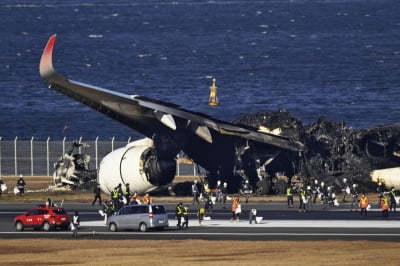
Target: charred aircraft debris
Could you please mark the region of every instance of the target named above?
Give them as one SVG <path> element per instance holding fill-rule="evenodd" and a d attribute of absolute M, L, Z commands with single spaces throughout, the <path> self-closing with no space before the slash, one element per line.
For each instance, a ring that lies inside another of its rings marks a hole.
<path fill-rule="evenodd" d="M 90 169 L 89 165 L 90 159 L 89 155 L 85 154 L 85 150 L 89 145 L 85 143 L 79 143 L 74 141 L 68 149 L 54 164 L 54 170 L 53 176 L 54 182 L 56 187 L 69 187 L 73 189 L 79 189 L 77 188 L 86 189 L 91 188 L 96 183 L 97 175 L 97 169 Z M 78 151 L 75 150 L 78 148 Z"/>
<path fill-rule="evenodd" d="M 295 139 L 305 145 L 305 151 L 296 156 L 290 156 L 286 153 L 279 154 L 272 162 L 261 169 L 262 175 L 261 180 L 257 182 L 258 191 L 261 192 L 260 187 L 265 188 L 264 193 L 284 193 L 288 182 L 294 181 L 304 186 L 312 183 L 315 179 L 328 185 L 342 187 L 344 178 L 351 183 L 355 183 L 364 191 L 376 191 L 377 184 L 371 181 L 370 174 L 372 170 L 399 167 L 400 163 L 399 153 L 400 149 L 400 124 L 395 124 L 359 130 L 346 127 L 344 122 L 338 122 L 328 121 L 322 118 L 316 122 L 303 126 L 301 121 L 295 118 L 287 111 L 281 110 L 277 112 L 259 113 L 239 117 L 232 123 L 275 130 L 280 132 L 283 136 Z"/>
<path fill-rule="evenodd" d="M 341 187 L 344 178 L 351 183 L 357 183 L 361 189 L 368 191 L 374 191 L 377 185 L 371 181 L 370 174 L 372 170 L 396 167 L 400 166 L 400 124 L 380 126 L 374 128 L 357 130 L 346 127 L 344 122 L 335 122 L 326 120 L 322 118 L 315 122 L 304 126 L 301 121 L 293 117 L 289 112 L 280 110 L 276 112 L 262 112 L 243 116 L 236 119 L 233 123 L 241 125 L 251 126 L 278 133 L 283 136 L 299 141 L 305 145 L 305 151 L 295 154 L 285 151 L 278 152 L 273 161 L 259 165 L 263 155 L 252 142 L 246 142 L 245 146 L 239 146 L 236 153 L 237 159 L 237 174 L 250 181 L 255 188 L 256 194 L 275 194 L 284 193 L 289 182 L 296 187 L 305 186 L 312 183 L 315 179 L 330 186 Z M 55 164 L 54 181 L 57 186 L 69 186 L 75 189 L 80 188 L 87 189 L 96 183 L 97 171 L 89 168 L 90 156 L 85 154 L 86 143 L 73 142 L 68 150 L 59 159 Z M 173 193 L 177 195 L 183 195 L 190 194 L 190 186 L 189 182 L 174 184 Z M 240 188 L 236 186 L 230 192 L 236 192 Z M 74 152 L 78 147 L 80 152 Z M 207 172 L 203 178 L 207 179 Z M 253 169 L 257 169 L 256 174 Z"/>

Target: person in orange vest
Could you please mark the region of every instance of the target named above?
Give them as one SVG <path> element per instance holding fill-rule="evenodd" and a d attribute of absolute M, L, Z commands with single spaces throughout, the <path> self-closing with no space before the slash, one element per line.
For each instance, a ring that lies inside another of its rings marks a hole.
<path fill-rule="evenodd" d="M 152 201 L 148 193 L 147 193 L 143 196 L 142 200 L 143 204 L 151 204 L 152 202 Z"/>
<path fill-rule="evenodd" d="M 367 208 L 369 204 L 369 201 L 365 194 L 366 193 L 362 193 L 362 194 L 359 201 L 360 201 L 360 208 L 361 210 L 360 215 L 363 215 L 364 212 L 366 217 L 367 215 Z"/>
<path fill-rule="evenodd" d="M 239 220 L 239 216 L 241 212 L 241 209 L 240 200 L 239 196 L 235 196 L 235 197 L 232 203 L 232 216 L 231 220 L 232 222 L 235 218 L 238 222 Z"/>
<path fill-rule="evenodd" d="M 387 219 L 388 218 L 389 202 L 388 198 L 385 196 L 384 195 L 381 199 L 380 205 L 381 207 L 382 213 L 382 217 L 383 219 Z"/>

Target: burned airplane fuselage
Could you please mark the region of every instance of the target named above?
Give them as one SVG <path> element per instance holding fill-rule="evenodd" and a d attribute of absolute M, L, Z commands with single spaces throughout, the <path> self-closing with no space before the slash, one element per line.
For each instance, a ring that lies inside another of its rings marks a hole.
<path fill-rule="evenodd" d="M 286 111 L 279 112 L 259 113 L 238 118 L 234 123 L 247 124 L 255 127 L 282 128 L 281 135 L 296 139 L 305 145 L 305 152 L 295 156 L 291 153 L 283 152 L 276 157 L 270 164 L 265 166 L 265 176 L 269 176 L 268 180 L 272 179 L 280 173 L 284 173 L 289 179 L 293 176 L 302 176 L 305 185 L 309 184 L 315 179 L 324 182 L 329 185 L 341 186 L 344 178 L 350 182 L 358 184 L 365 191 L 375 191 L 377 184 L 371 181 L 371 170 L 395 167 L 400 167 L 400 159 L 398 155 L 400 150 L 400 124 L 396 124 L 366 129 L 357 130 L 345 127 L 344 122 L 334 122 L 321 119 L 309 125 L 303 126 L 300 120 L 294 118 Z"/>

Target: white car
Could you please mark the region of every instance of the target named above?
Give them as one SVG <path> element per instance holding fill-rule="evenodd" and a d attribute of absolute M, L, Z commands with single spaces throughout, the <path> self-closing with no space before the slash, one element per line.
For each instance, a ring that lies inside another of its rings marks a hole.
<path fill-rule="evenodd" d="M 155 228 L 161 230 L 169 226 L 168 217 L 165 206 L 161 204 L 151 204 L 147 205 L 143 204 L 141 205 L 129 205 L 125 206 L 115 215 L 110 216 L 107 222 L 108 230 L 114 232 L 120 230 L 139 230 L 143 232 L 147 231 L 150 229 Z"/>

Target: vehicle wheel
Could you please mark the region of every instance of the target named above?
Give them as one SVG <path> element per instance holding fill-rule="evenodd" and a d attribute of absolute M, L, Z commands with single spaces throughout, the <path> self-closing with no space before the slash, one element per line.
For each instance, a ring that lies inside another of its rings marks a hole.
<path fill-rule="evenodd" d="M 43 230 L 46 231 L 50 231 L 51 228 L 49 222 L 48 223 L 47 221 L 43 223 Z"/>
<path fill-rule="evenodd" d="M 147 225 L 145 223 L 141 223 L 139 226 L 139 230 L 142 232 L 146 232 L 147 230 Z"/>
<path fill-rule="evenodd" d="M 15 225 L 17 231 L 23 231 L 24 229 L 24 224 L 23 226 L 22 222 L 18 221 Z"/>
<path fill-rule="evenodd" d="M 110 223 L 109 227 L 109 231 L 114 232 L 115 232 L 119 229 L 117 229 L 117 225 L 114 223 Z"/>

